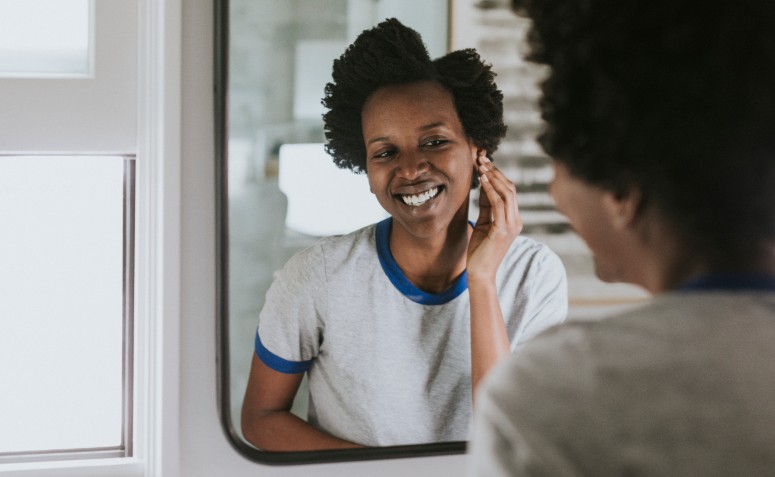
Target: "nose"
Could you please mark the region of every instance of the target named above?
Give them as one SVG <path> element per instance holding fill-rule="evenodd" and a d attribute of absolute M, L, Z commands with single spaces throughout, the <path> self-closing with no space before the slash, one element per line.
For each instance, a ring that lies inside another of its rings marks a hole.
<path fill-rule="evenodd" d="M 424 154 L 418 151 L 413 151 L 411 152 L 405 152 L 398 157 L 396 174 L 408 180 L 412 180 L 420 176 L 429 170 L 430 166 Z"/>

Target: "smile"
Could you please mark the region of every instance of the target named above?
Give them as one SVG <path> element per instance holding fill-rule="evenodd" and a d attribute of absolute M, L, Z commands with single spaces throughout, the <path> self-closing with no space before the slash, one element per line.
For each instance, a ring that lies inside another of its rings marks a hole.
<path fill-rule="evenodd" d="M 405 204 L 415 207 L 418 207 L 424 204 L 433 198 L 437 195 L 439 191 L 439 186 L 430 189 L 421 193 L 412 195 L 399 195 Z"/>

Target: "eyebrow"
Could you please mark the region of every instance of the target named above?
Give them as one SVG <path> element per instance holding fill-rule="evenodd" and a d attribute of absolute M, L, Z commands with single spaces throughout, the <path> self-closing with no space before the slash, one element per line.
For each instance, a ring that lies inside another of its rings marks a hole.
<path fill-rule="evenodd" d="M 442 126 L 446 127 L 446 124 L 443 122 L 435 122 L 430 124 L 423 126 L 418 129 L 420 131 L 425 131 L 436 128 L 437 127 Z"/>
<path fill-rule="evenodd" d="M 366 145 L 369 145 L 376 142 L 384 142 L 389 141 L 389 137 L 385 136 L 381 136 L 372 139 L 366 142 Z"/>
<path fill-rule="evenodd" d="M 421 132 L 427 131 L 433 129 L 437 127 L 446 127 L 446 123 L 439 121 L 422 126 L 417 130 Z M 366 146 L 376 142 L 384 141 L 388 141 L 391 139 L 387 136 L 382 136 L 373 138 L 366 142 Z"/>

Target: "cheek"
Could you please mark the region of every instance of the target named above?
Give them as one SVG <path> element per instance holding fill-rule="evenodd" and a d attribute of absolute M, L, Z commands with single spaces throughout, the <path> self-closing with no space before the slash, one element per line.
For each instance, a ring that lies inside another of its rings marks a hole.
<path fill-rule="evenodd" d="M 555 194 L 555 204 L 564 214 L 571 225 L 575 233 L 585 241 L 590 249 L 594 249 L 599 246 L 601 229 L 600 225 L 596 219 L 595 211 L 587 207 L 584 207 L 584 202 L 579 199 L 574 200 L 561 194 Z"/>
<path fill-rule="evenodd" d="M 379 167 L 370 167 L 366 170 L 365 174 L 371 191 L 374 192 L 378 191 L 380 180 Z"/>
<path fill-rule="evenodd" d="M 472 174 L 476 173 L 478 166 L 477 161 L 478 153 L 478 149 L 472 146 L 471 146 L 470 150 L 469 159 L 469 163 L 470 167 L 472 170 Z"/>
<path fill-rule="evenodd" d="M 603 219 L 596 210 L 587 210 L 583 212 L 585 215 L 577 218 L 577 223 L 581 226 L 576 228 L 576 232 L 585 242 L 594 255 L 605 261 L 605 257 L 615 256 L 622 245 L 621 239 L 612 228 L 610 223 Z"/>
<path fill-rule="evenodd" d="M 390 204 L 392 199 L 387 190 L 387 180 L 384 175 L 374 173 L 370 174 L 367 174 L 368 184 L 369 190 L 375 197 L 378 203 L 384 208 Z"/>
<path fill-rule="evenodd" d="M 455 177 L 454 182 L 456 188 L 460 190 L 460 194 L 467 194 L 470 192 L 475 172 L 474 168 L 469 166 L 461 167 L 454 173 Z"/>
<path fill-rule="evenodd" d="M 465 159 L 457 159 L 456 166 L 456 176 L 462 178 L 461 182 L 464 182 L 470 186 L 471 181 L 477 169 L 475 158 L 476 158 L 476 152 L 474 151 L 469 154 L 467 150 L 464 154 Z"/>

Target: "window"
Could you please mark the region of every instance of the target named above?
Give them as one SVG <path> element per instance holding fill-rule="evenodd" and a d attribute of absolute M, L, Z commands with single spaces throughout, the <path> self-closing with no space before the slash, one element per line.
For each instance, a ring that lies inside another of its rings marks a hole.
<path fill-rule="evenodd" d="M 0 472 L 22 470 L 35 476 L 35 469 L 57 467 L 56 461 L 99 458 L 112 468 L 135 474 L 139 465 L 133 455 L 148 456 L 147 436 L 154 432 L 145 418 L 153 409 L 149 372 L 158 363 L 150 358 L 148 307 L 141 301 L 143 312 L 135 316 L 135 290 L 148 296 L 154 263 L 148 243 L 158 239 L 145 213 L 136 215 L 134 206 L 136 162 L 138 178 L 138 203 L 146 210 L 156 190 L 144 185 L 152 167 L 155 143 L 146 130 L 138 133 L 141 108 L 145 118 L 163 116 L 157 109 L 163 93 L 140 105 L 137 99 L 158 92 L 162 72 L 140 63 L 137 58 L 158 55 L 165 43 L 143 42 L 145 50 L 139 51 L 139 34 L 158 35 L 165 23 L 152 23 L 161 10 L 149 0 L 0 0 L 0 105 L 0 127 L 4 132 L 0 148 L 0 276 L 0 377 L 5 385 L 0 399 Z M 135 248 L 135 222 L 146 244 Z M 150 21 L 141 32 L 138 14 Z M 72 462 L 60 465 L 75 469 L 79 464 Z M 35 60 L 25 65 L 15 59 Z M 43 57 L 54 65 L 43 66 Z"/>
<path fill-rule="evenodd" d="M 40 75 L 84 76 L 91 73 L 92 41 L 93 0 L 0 0 L 0 76 L 13 76 L 26 77 Z"/>
<path fill-rule="evenodd" d="M 4 292 L 0 307 L 0 369 L 5 392 L 0 393 L 0 415 L 4 416 L 0 441 L 0 462 L 41 459 L 54 452 L 61 458 L 128 455 L 131 450 L 132 340 L 133 250 L 133 158 L 89 156 L 0 156 L 0 222 L 3 228 L 3 245 L 0 249 L 0 288 Z"/>

